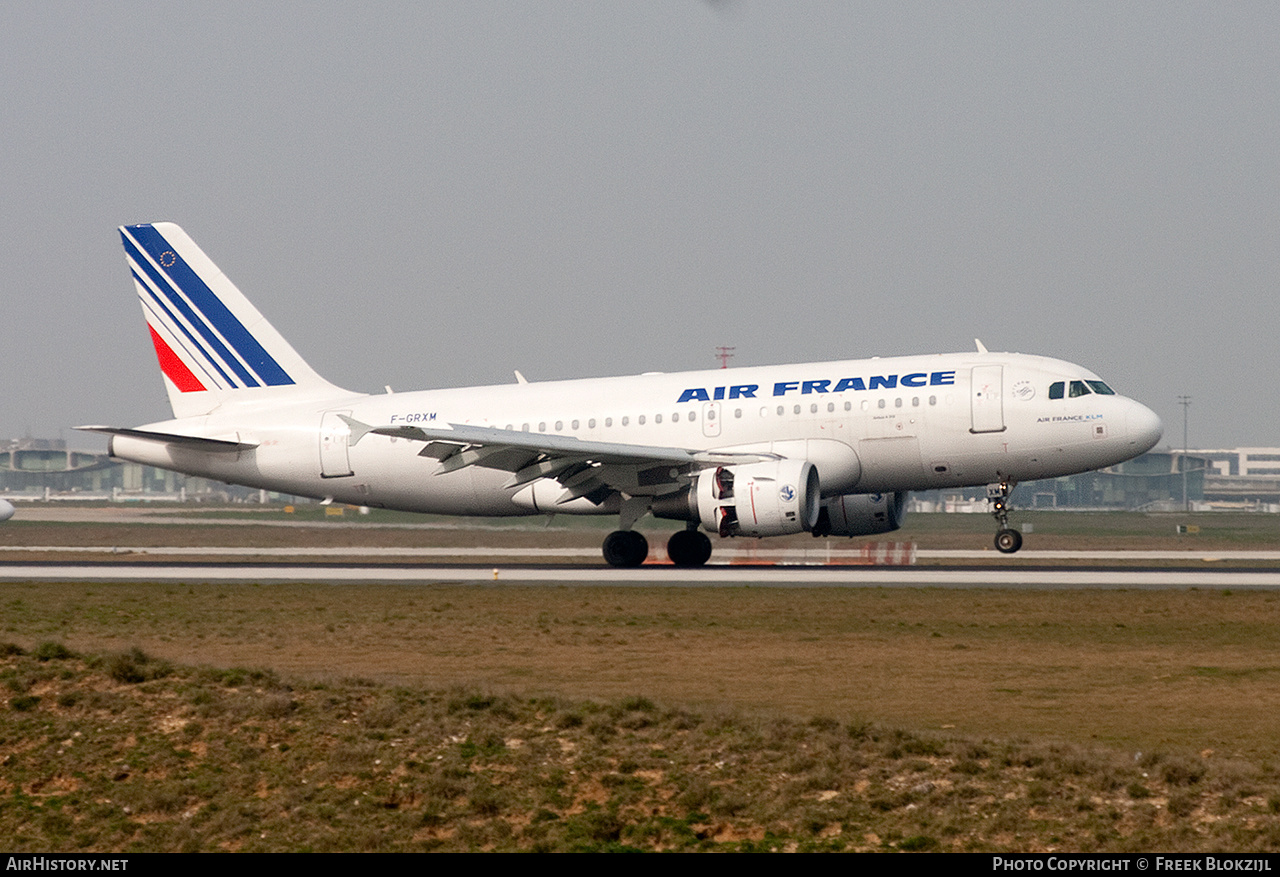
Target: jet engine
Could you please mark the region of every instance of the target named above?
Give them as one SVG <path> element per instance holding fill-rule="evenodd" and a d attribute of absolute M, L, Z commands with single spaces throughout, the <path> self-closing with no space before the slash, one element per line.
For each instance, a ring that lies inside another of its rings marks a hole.
<path fill-rule="evenodd" d="M 820 497 L 818 470 L 809 461 L 788 459 L 735 466 L 724 466 L 700 472 L 692 486 L 685 490 L 656 499 L 651 509 L 656 517 L 698 522 L 703 529 L 723 536 L 768 536 L 793 534 L 811 530 L 818 520 Z"/>
<path fill-rule="evenodd" d="M 900 528 L 906 513 L 907 491 L 900 491 L 895 493 L 851 494 L 833 497 L 823 502 L 819 514 L 817 523 L 812 530 L 813 536 L 854 536 L 871 535 L 891 532 Z"/>

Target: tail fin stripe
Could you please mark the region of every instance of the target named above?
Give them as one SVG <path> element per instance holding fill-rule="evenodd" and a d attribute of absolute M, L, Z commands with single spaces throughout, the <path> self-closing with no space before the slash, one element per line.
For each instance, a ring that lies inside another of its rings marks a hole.
<path fill-rule="evenodd" d="M 203 349 L 188 327 L 173 314 L 159 297 L 143 280 L 136 271 L 131 270 L 147 317 L 148 326 L 154 334 L 157 325 L 163 328 L 175 344 L 179 345 L 186 355 L 186 361 L 192 364 L 204 374 L 206 383 L 220 389 L 230 389 L 238 386 Z M 186 343 L 174 331 L 175 327 L 186 337 Z M 171 352 L 173 346 L 166 343 Z M 217 373 L 212 375 L 210 368 Z"/>
<path fill-rule="evenodd" d="M 135 226 L 129 230 L 140 246 L 157 262 L 192 303 L 253 370 L 263 383 L 272 386 L 294 384 L 293 380 L 207 285 L 203 280 L 152 226 Z"/>
<path fill-rule="evenodd" d="M 162 371 L 182 393 L 207 391 L 199 380 L 158 334 L 153 327 L 149 326 L 150 335 Z"/>
<path fill-rule="evenodd" d="M 213 330 L 192 308 L 176 289 L 141 252 L 126 239 L 126 250 L 132 261 L 147 277 L 149 287 L 167 298 L 173 306 L 207 342 L 207 347 L 201 346 L 202 352 L 214 365 L 218 361 L 211 353 L 216 353 L 223 363 L 237 374 L 245 386 L 259 386 L 257 381 L 222 342 Z"/>
<path fill-rule="evenodd" d="M 221 360 L 225 366 L 236 373 L 246 387 L 257 387 L 258 383 L 239 360 L 233 355 L 206 321 L 201 318 L 177 289 L 141 252 L 125 241 L 125 249 L 134 265 L 145 274 L 152 291 L 159 291 L 205 340 L 200 350 L 215 365 Z"/>
<path fill-rule="evenodd" d="M 251 380 L 229 351 L 223 345 L 209 327 L 203 323 L 182 298 L 171 288 L 166 288 L 164 278 L 159 277 L 145 260 L 134 260 L 134 252 L 128 262 L 134 277 L 164 314 L 166 324 L 178 327 L 192 345 L 192 355 L 205 361 L 222 376 L 229 387 L 241 387 Z M 244 377 L 241 381 L 227 374 L 235 366 L 239 366 L 238 373 L 243 373 Z M 204 336 L 208 343 L 203 342 L 193 334 L 192 329 Z M 173 308 L 165 304 L 166 297 Z"/>

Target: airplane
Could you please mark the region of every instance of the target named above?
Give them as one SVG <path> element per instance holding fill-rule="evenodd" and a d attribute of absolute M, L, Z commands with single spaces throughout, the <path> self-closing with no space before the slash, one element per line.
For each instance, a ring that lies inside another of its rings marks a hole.
<path fill-rule="evenodd" d="M 4 499 L 0 499 L 0 522 L 8 521 L 15 513 L 15 508 L 11 503 Z"/>
<path fill-rule="evenodd" d="M 676 566 L 703 566 L 713 553 L 710 537 L 797 535 L 844 537 L 889 533 L 901 527 L 909 491 L 987 485 L 1000 553 L 1017 552 L 1023 536 L 1009 525 L 1009 495 L 1016 483 L 1100 469 L 1144 454 L 1162 438 L 1158 415 L 1076 364 L 1041 356 L 990 352 L 977 340 L 976 351 L 545 382 L 517 379 L 508 385 L 368 394 L 341 389 L 317 374 L 177 224 L 157 222 L 119 229 L 174 418 L 131 428 L 95 425 L 78 428 L 108 435 L 110 456 L 183 473 L 331 502 L 426 513 L 480 516 L 577 514 L 618 516 L 618 528 L 603 539 L 603 559 L 612 566 L 635 567 L 649 556 L 648 542 L 634 527 L 644 515 L 686 523 L 667 542 L 667 555 Z"/>

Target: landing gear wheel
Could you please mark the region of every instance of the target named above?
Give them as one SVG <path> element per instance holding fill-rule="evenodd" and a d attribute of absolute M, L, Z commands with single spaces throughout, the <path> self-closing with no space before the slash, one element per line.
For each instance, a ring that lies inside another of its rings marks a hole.
<path fill-rule="evenodd" d="M 667 542 L 667 554 L 674 565 L 680 567 L 698 567 L 706 564 L 712 554 L 712 546 L 708 537 L 700 531 L 688 529 L 674 533 Z"/>
<path fill-rule="evenodd" d="M 641 533 L 631 530 L 619 530 L 611 533 L 605 539 L 602 547 L 604 558 L 609 565 L 617 567 L 638 567 L 647 557 L 649 548 L 647 540 Z"/>
<path fill-rule="evenodd" d="M 1017 552 L 1022 544 L 1022 533 L 1009 527 L 1009 501 L 1015 484 L 1011 480 L 987 485 L 987 496 L 991 512 L 997 523 L 998 528 L 994 541 L 995 547 L 999 552 L 1009 554 Z"/>
<path fill-rule="evenodd" d="M 1019 530 L 1009 529 L 1002 529 L 997 532 L 994 542 L 996 549 L 1002 553 L 1011 554 L 1017 552 L 1020 548 L 1022 544 L 1022 535 Z"/>

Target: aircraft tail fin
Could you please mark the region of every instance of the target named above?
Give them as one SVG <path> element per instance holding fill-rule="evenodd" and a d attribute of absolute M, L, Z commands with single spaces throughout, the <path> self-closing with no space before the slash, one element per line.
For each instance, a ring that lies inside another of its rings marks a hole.
<path fill-rule="evenodd" d="M 258 401 L 309 391 L 344 392 L 319 376 L 180 227 L 170 222 L 120 227 L 120 233 L 175 418 L 204 415 L 229 402 Z"/>

